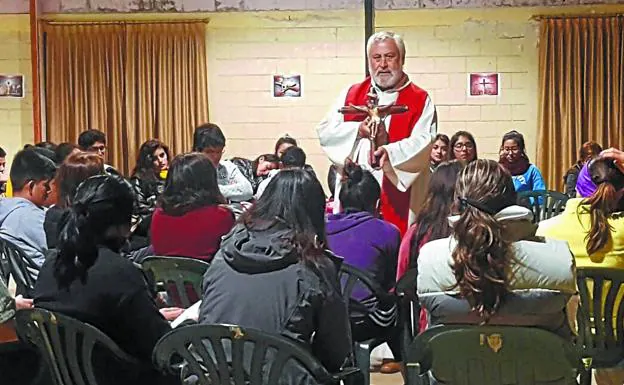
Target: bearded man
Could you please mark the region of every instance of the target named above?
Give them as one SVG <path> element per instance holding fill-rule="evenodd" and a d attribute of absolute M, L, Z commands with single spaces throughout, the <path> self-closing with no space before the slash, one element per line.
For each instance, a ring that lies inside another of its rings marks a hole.
<path fill-rule="evenodd" d="M 350 159 L 371 170 L 381 184 L 380 214 L 386 220 L 396 225 L 403 235 L 423 202 L 430 174 L 429 159 L 432 140 L 437 132 L 437 120 L 435 107 L 427 92 L 412 83 L 403 69 L 405 58 L 405 45 L 401 36 L 392 32 L 377 32 L 368 39 L 367 48 L 369 71 L 372 76 L 343 90 L 326 116 L 317 127 L 320 144 L 331 161 L 337 166 L 338 174 L 335 196 L 340 199 L 341 168 L 346 160 Z M 371 120 L 360 114 L 343 114 L 338 111 L 344 106 L 366 106 L 372 88 L 377 93 L 379 107 L 393 104 L 408 106 L 408 112 L 386 116 L 378 127 L 375 141 L 379 144 L 372 158 L 368 155 L 371 150 Z M 370 158 L 376 159 L 375 168 L 370 165 Z M 334 211 L 340 211 L 340 204 L 335 204 Z"/>

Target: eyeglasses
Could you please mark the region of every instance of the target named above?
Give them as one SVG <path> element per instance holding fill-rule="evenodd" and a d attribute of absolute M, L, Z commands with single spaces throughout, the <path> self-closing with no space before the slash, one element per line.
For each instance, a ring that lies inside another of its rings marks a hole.
<path fill-rule="evenodd" d="M 474 149 L 474 145 L 472 143 L 468 142 L 465 143 L 457 143 L 454 145 L 454 149 L 459 150 L 466 148 L 464 149 L 470 150 Z"/>
<path fill-rule="evenodd" d="M 519 148 L 517 147 L 513 147 L 515 148 L 503 148 L 503 152 L 508 153 L 514 153 L 514 154 L 519 152 Z"/>

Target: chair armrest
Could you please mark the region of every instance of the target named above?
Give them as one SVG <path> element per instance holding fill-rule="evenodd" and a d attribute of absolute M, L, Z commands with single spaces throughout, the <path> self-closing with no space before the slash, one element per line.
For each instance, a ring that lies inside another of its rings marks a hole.
<path fill-rule="evenodd" d="M 340 369 L 340 372 L 331 374 L 332 379 L 333 379 L 337 382 L 345 379 L 360 372 L 360 369 L 356 367 L 348 367 Z"/>

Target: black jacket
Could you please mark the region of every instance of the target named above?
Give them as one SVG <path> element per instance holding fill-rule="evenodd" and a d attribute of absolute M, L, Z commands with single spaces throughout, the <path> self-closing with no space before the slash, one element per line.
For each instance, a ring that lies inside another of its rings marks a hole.
<path fill-rule="evenodd" d="M 291 241 L 293 234 L 289 229 L 270 228 L 263 231 L 249 231 L 242 225 L 238 225 L 223 240 L 221 246 L 204 276 L 203 285 L 204 290 L 199 319 L 201 323 L 214 324 L 235 324 L 289 337 L 308 347 L 330 372 L 336 372 L 346 363 L 350 364 L 352 349 L 351 336 L 347 308 L 340 291 L 336 268 L 330 258 L 324 258 L 312 266 L 300 262 L 296 250 Z"/>
<path fill-rule="evenodd" d="M 155 209 L 158 198 L 164 190 L 164 180 L 159 179 L 151 180 L 143 179 L 138 176 L 133 176 L 130 180 L 135 196 L 135 203 L 133 213 L 133 224 L 139 222 L 134 234 L 141 236 L 148 236 L 151 224 L 152 215 Z"/>
<path fill-rule="evenodd" d="M 123 385 L 137 383 L 136 376 L 151 379 L 147 383 L 159 383 L 168 382 L 152 366 L 152 351 L 157 341 L 172 328 L 159 312 L 142 273 L 133 263 L 110 249 L 102 247 L 98 249 L 98 256 L 94 264 L 88 269 L 85 281 L 78 278 L 74 279 L 67 288 L 59 288 L 55 274 L 56 255 L 48 259 L 43 265 L 36 283 L 34 293 L 34 305 L 38 307 L 63 314 L 94 326 L 107 335 L 123 350 L 143 363 L 142 367 L 129 370 L 110 371 L 111 363 L 105 358 L 95 361 L 95 369 L 99 384 Z"/>

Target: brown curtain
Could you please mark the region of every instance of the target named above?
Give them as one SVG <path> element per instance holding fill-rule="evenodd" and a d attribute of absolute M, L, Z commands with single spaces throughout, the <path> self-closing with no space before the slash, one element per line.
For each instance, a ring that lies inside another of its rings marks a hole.
<path fill-rule="evenodd" d="M 49 24 L 44 27 L 46 35 L 46 122 L 47 138 L 57 143 L 67 141 L 76 143 L 79 133 L 90 128 L 96 128 L 106 132 L 108 149 L 107 160 L 120 171 L 127 175 L 134 166 L 139 146 L 147 139 L 158 138 L 169 145 L 172 153 L 180 153 L 191 150 L 193 127 L 208 120 L 206 50 L 205 24 L 198 23 L 157 23 L 135 24 L 129 23 L 69 25 L 63 24 Z"/>
<path fill-rule="evenodd" d="M 550 189 L 562 190 L 564 173 L 577 161 L 579 147 L 587 140 L 596 141 L 604 147 L 615 147 L 624 148 L 624 47 L 624 18 L 620 16 L 602 17 L 561 18 L 547 19 L 541 21 L 539 51 L 540 79 L 539 120 L 537 162 Z"/>

